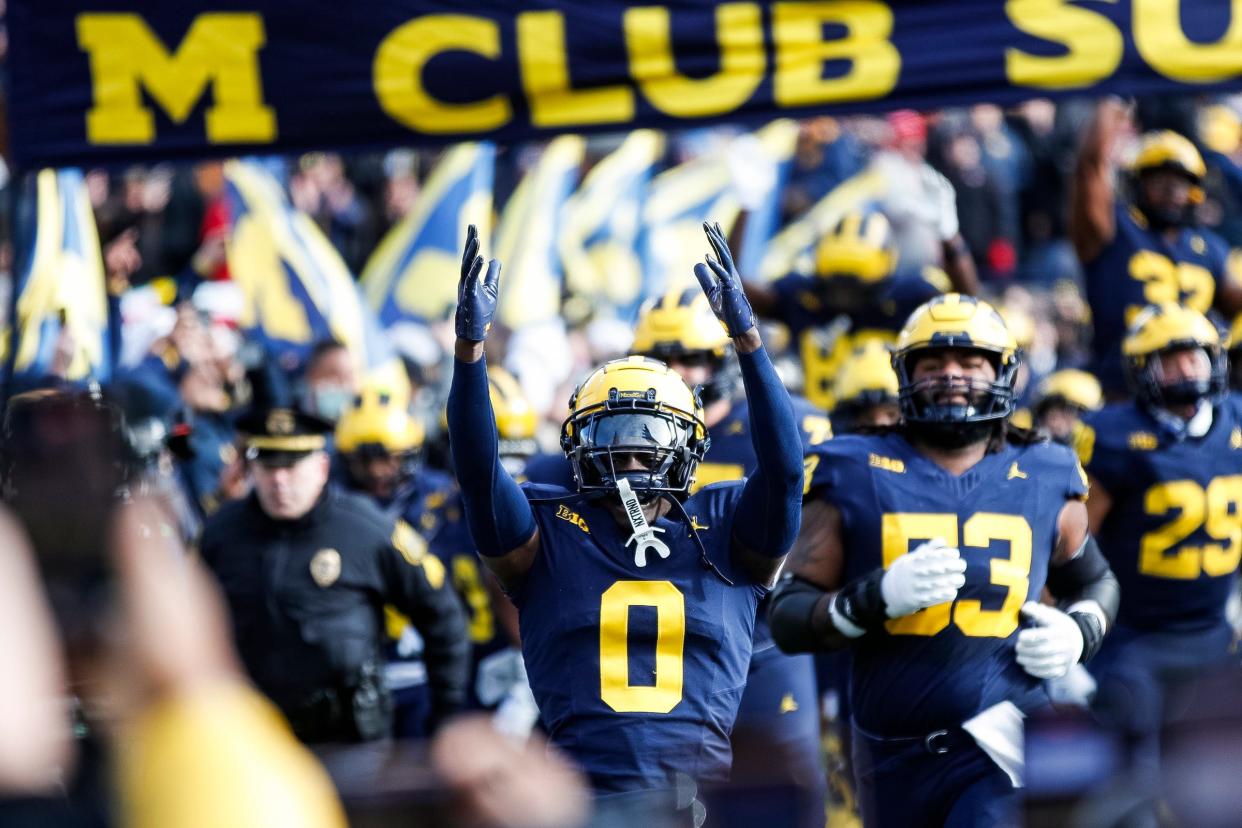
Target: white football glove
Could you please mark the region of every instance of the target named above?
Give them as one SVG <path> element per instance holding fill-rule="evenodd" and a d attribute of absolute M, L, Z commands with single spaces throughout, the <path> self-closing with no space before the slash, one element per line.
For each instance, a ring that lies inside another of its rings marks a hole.
<path fill-rule="evenodd" d="M 949 546 L 943 539 L 937 538 L 920 545 L 911 552 L 898 558 L 886 571 L 881 581 L 881 591 L 889 618 L 899 618 L 928 607 L 954 600 L 965 581 L 966 562 L 961 557 L 959 549 Z"/>
<path fill-rule="evenodd" d="M 1079 660 L 1083 652 L 1084 640 L 1077 622 L 1067 614 L 1055 608 L 1036 602 L 1027 602 L 1021 609 L 1021 616 L 1035 625 L 1020 630 L 1015 648 L 1016 660 L 1028 674 L 1040 679 L 1054 679 L 1066 675 Z"/>

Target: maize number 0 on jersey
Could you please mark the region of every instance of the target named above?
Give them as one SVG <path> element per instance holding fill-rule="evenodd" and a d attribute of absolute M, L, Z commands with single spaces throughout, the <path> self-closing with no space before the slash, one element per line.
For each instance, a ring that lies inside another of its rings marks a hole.
<path fill-rule="evenodd" d="M 996 557 L 990 560 L 990 582 L 1008 588 L 1000 609 L 986 611 L 978 599 L 962 599 L 933 606 L 904 617 L 888 620 L 885 627 L 890 634 L 932 636 L 944 630 L 951 621 L 967 636 L 1006 638 L 1018 628 L 1020 608 L 1027 598 L 1032 554 L 1032 531 L 1026 519 L 1020 515 L 980 512 L 973 515 L 961 525 L 960 548 L 988 548 L 993 541 L 1003 541 L 1009 545 L 1009 558 Z M 886 569 L 920 542 L 941 538 L 951 543 L 958 539 L 958 515 L 949 513 L 887 513 L 882 516 L 882 543 L 883 565 Z"/>
<path fill-rule="evenodd" d="M 1205 489 L 1193 480 L 1168 481 L 1154 485 L 1147 490 L 1144 500 L 1147 515 L 1161 516 L 1178 509 L 1177 517 L 1161 527 L 1144 534 L 1140 542 L 1138 569 L 1141 574 L 1168 579 L 1190 580 L 1198 578 L 1201 573 L 1214 577 L 1230 575 L 1237 569 L 1242 552 L 1242 475 L 1215 477 Z M 1224 544 L 1182 545 L 1171 555 L 1166 553 L 1202 527 L 1211 538 Z"/>
<path fill-rule="evenodd" d="M 670 581 L 639 581 L 623 580 L 616 582 L 601 595 L 600 614 L 600 698 L 615 712 L 669 713 L 681 700 L 683 693 L 683 653 L 686 620 L 684 594 Z M 655 681 L 650 685 L 632 685 L 629 674 L 629 615 L 632 606 L 651 606 L 656 610 Z"/>

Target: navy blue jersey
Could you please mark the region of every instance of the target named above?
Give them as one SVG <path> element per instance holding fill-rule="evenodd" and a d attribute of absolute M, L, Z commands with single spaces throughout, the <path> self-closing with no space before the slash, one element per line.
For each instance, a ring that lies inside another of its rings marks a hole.
<path fill-rule="evenodd" d="M 440 513 L 455 517 L 447 521 L 429 544 L 429 550 L 442 561 L 454 588 L 462 600 L 468 616 L 471 645 L 471 673 L 468 697 L 470 706 L 481 709 L 492 709 L 498 704 L 505 688 L 493 688 L 479 682 L 479 665 L 491 655 L 514 646 L 496 615 L 493 603 L 493 594 L 488 588 L 488 580 L 494 577 L 480 562 L 468 525 L 461 517 L 463 510 L 459 493 L 455 492 Z"/>
<path fill-rule="evenodd" d="M 742 398 L 733 405 L 728 415 L 709 429 L 711 444 L 704 460 L 699 464 L 692 493 L 713 483 L 742 480 L 756 470 L 757 460 L 750 431 L 748 403 Z M 831 422 L 824 412 L 801 397 L 792 394 L 790 398 L 801 434 L 804 452 L 832 437 Z M 559 486 L 571 491 L 575 489 L 571 463 L 562 455 L 537 455 L 526 467 L 527 478 L 532 482 Z M 759 611 L 755 629 L 754 649 L 759 650 L 775 646 L 767 623 L 766 603 Z"/>
<path fill-rule="evenodd" d="M 843 435 L 818 447 L 807 461 L 812 477 L 809 496 L 830 502 L 841 512 L 846 582 L 868 575 L 931 539 L 940 538 L 959 547 L 967 563 L 966 580 L 956 600 L 885 622 L 885 630 L 865 635 L 854 644 L 850 695 L 856 722 L 867 732 L 887 737 L 916 735 L 955 726 L 1005 699 L 1027 710 L 1047 701 L 1040 682 L 1017 665 L 1013 654 L 1021 605 L 1040 596 L 1056 539 L 1058 517 L 1068 499 L 1085 497 L 1087 481 L 1070 448 L 1046 442 L 1028 446 L 1005 445 L 960 476 L 954 476 L 923 455 L 896 432 L 882 435 Z"/>
<path fill-rule="evenodd" d="M 1221 623 L 1242 547 L 1242 404 L 1233 396 L 1216 406 L 1213 425 L 1202 438 L 1175 439 L 1145 411 L 1133 403 L 1111 405 L 1087 417 L 1081 452 L 1088 472 L 1114 501 L 1096 536 L 1122 587 L 1118 623 L 1144 630 L 1181 631 L 1201 630 Z"/>
<path fill-rule="evenodd" d="M 543 453 L 535 455 L 527 461 L 524 473 L 527 480 L 534 483 L 558 486 L 571 491 L 576 488 L 572 465 L 567 457 L 561 452 L 554 453 Z"/>
<path fill-rule="evenodd" d="M 1127 328 L 1141 309 L 1149 304 L 1177 302 L 1206 314 L 1212 306 L 1216 288 L 1225 275 L 1229 251 L 1227 243 L 1209 230 L 1198 228 L 1182 228 L 1173 242 L 1147 228 L 1145 217 L 1134 207 L 1118 203 L 1114 208 L 1116 232 L 1112 240 L 1097 257 L 1084 264 L 1087 298 L 1092 314 L 1094 334 L 1094 369 L 1106 391 L 1123 393 L 1126 388 L 1121 366 L 1120 345 Z"/>
<path fill-rule="evenodd" d="M 695 482 L 696 488 L 723 481 L 740 480 L 754 472 L 757 467 L 757 458 L 750 433 L 749 408 L 744 399 L 734 405 L 727 416 L 710 428 L 711 445 L 704 461 L 700 463 Z M 832 436 L 830 420 L 823 412 L 801 397 L 791 395 L 791 401 L 802 438 L 804 454 Z M 757 652 L 775 646 L 767 622 L 766 601 L 760 609 L 756 623 L 754 647 Z"/>
<path fill-rule="evenodd" d="M 630 531 L 619 526 L 612 514 L 590 501 L 532 504 L 541 540 L 535 564 L 511 595 L 519 611 L 522 646 L 530 685 L 551 740 L 570 755 L 603 791 L 615 792 L 672 786 L 677 772 L 708 782 L 726 778 L 731 762 L 729 737 L 746 679 L 756 607 L 765 590 L 733 564 L 731 553 L 732 522 L 743 485 L 725 483 L 705 488 L 683 503 L 695 529 L 679 518 L 664 517 L 654 522 L 671 553 L 666 559 L 650 553 L 644 567 L 637 566 L 633 547 L 625 547 Z M 527 483 L 522 488 L 531 499 L 564 495 L 564 489 Z M 710 560 L 733 586 L 705 566 L 690 531 L 697 533 Z"/>
<path fill-rule="evenodd" d="M 438 534 L 447 526 L 462 521 L 462 510 L 454 479 L 446 473 L 427 468 L 421 468 L 399 491 L 387 508 L 389 512 L 401 517 L 418 531 L 429 543 L 434 541 Z"/>
<path fill-rule="evenodd" d="M 757 459 L 750 430 L 749 407 L 744 398 L 734 404 L 728 414 L 709 429 L 711 444 L 703 462 L 699 464 L 695 485 L 696 488 L 722 481 L 743 479 L 757 469 Z M 824 412 L 802 397 L 791 395 L 790 399 L 801 434 L 804 452 L 832 437 L 831 422 Z"/>
<path fill-rule="evenodd" d="M 870 341 L 892 344 L 911 313 L 924 303 L 944 292 L 945 285 L 936 283 L 943 278 L 912 273 L 899 273 L 887 281 L 878 300 L 861 309 L 848 312 L 832 304 L 825 295 L 823 280 L 818 277 L 792 274 L 774 281 L 771 286 L 777 296 L 779 319 L 789 327 L 791 335 L 797 341 L 805 373 L 805 395 L 815 405 L 830 411 L 834 403 L 832 392 L 833 382 L 842 362 L 852 350 Z M 823 329 L 838 319 L 844 320 L 841 329 L 826 335 Z"/>

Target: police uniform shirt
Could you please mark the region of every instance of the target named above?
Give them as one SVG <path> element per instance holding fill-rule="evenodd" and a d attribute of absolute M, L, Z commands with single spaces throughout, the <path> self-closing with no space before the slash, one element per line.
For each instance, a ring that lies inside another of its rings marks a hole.
<path fill-rule="evenodd" d="M 442 563 L 426 553 L 425 544 L 409 526 L 386 516 L 366 498 L 329 486 L 308 514 L 295 521 L 274 521 L 263 512 L 255 495 L 225 506 L 208 521 L 200 545 L 201 556 L 217 577 L 228 600 L 238 651 L 257 686 L 279 703 L 295 704 L 309 692 L 348 681 L 369 660 L 377 660 L 384 635 L 383 606 L 389 602 L 408 615 L 429 645 L 425 655 L 437 704 L 446 710 L 459 707 L 463 701 L 468 657 L 466 641 L 457 641 L 464 622 L 458 599 L 446 584 Z"/>
<path fill-rule="evenodd" d="M 1233 395 L 1215 407 L 1212 426 L 1203 437 L 1177 439 L 1159 425 L 1145 410 L 1133 403 L 1111 405 L 1086 417 L 1081 454 L 1087 470 L 1112 499 L 1112 506 L 1096 537 L 1121 585 L 1121 601 L 1117 624 L 1139 629 L 1178 632 L 1203 631 L 1224 623 L 1226 604 L 1242 552 L 1242 403 Z"/>
<path fill-rule="evenodd" d="M 811 480 L 808 498 L 824 499 L 840 510 L 847 583 L 891 564 L 898 557 L 937 537 L 959 548 L 967 563 L 966 580 L 956 600 L 885 622 L 885 629 L 865 635 L 852 646 L 851 699 L 855 721 L 863 730 L 881 737 L 913 736 L 956 726 L 1001 701 L 1010 700 L 1022 709 L 1031 709 L 1048 701 L 1041 684 L 1016 663 L 1014 653 L 1021 605 L 1040 596 L 1056 537 L 1058 517 L 1068 499 L 1086 496 L 1086 479 L 1070 448 L 1047 442 L 1026 446 L 1007 444 L 958 477 L 926 458 L 898 433 L 840 436 L 818 447 L 807 461 Z"/>
<path fill-rule="evenodd" d="M 750 582 L 745 572 L 734 566 L 731 553 L 732 521 L 743 486 L 738 482 L 706 487 L 684 501 L 693 529 L 674 512 L 654 522 L 671 554 L 665 559 L 649 551 L 645 566 L 637 566 L 634 547 L 611 513 L 589 501 L 532 504 L 541 543 L 533 568 L 510 594 L 519 611 L 523 652 L 531 687 L 550 738 L 585 770 L 598 790 L 612 792 L 673 787 L 677 773 L 705 782 L 725 779 L 731 764 L 729 737 L 746 679 L 757 603 L 766 590 Z M 530 498 L 564 496 L 563 488 L 526 483 L 522 488 Z M 697 533 L 711 562 L 733 585 L 706 567 L 690 532 Z"/>

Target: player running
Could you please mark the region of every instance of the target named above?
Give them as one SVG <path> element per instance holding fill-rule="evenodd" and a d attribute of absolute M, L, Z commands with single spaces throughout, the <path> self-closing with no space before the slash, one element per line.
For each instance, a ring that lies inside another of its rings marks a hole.
<path fill-rule="evenodd" d="M 1059 676 L 1097 651 L 1118 603 L 1116 581 L 1087 531 L 1086 478 L 1069 448 L 1008 430 L 1018 358 L 1015 341 L 994 309 L 971 297 L 949 294 L 921 306 L 903 328 L 893 357 L 904 423 L 881 435 L 843 435 L 816 449 L 802 531 L 773 599 L 771 625 L 778 644 L 791 651 L 830 649 L 850 645 L 854 760 L 861 812 L 866 826 L 1010 825 L 1022 769 L 1022 713 L 1048 702 L 1042 680 Z M 1045 583 L 1063 609 L 1037 603 Z"/>

